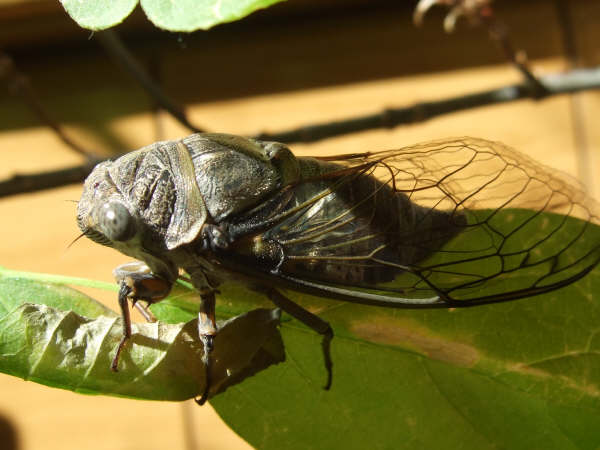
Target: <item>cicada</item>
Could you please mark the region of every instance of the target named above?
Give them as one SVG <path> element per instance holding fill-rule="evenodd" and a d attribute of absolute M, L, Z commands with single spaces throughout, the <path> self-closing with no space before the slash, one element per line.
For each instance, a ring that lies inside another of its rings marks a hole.
<path fill-rule="evenodd" d="M 124 332 L 111 367 L 117 371 L 119 356 L 131 334 L 128 300 L 154 303 L 165 297 L 178 277 L 185 272 L 199 293 L 198 334 L 204 346 L 207 382 L 199 403 L 206 401 L 210 384 L 210 355 L 215 334 L 215 291 L 222 282 L 232 278 L 269 297 L 276 305 L 323 336 L 323 351 L 330 387 L 332 365 L 329 348 L 333 333 L 328 323 L 286 298 L 281 289 L 293 290 L 344 301 L 401 308 L 455 308 L 513 300 L 555 290 L 577 280 L 590 271 L 600 260 L 597 205 L 566 177 L 497 142 L 471 138 L 440 140 L 392 150 L 323 157 L 296 157 L 286 145 L 223 134 L 195 134 L 180 140 L 159 142 L 98 165 L 86 180 L 77 215 L 78 226 L 87 237 L 141 261 L 116 269 Z"/>

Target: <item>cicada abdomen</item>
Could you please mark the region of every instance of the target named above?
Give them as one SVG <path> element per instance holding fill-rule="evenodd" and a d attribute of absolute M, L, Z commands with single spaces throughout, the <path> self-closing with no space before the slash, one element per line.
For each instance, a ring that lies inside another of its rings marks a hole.
<path fill-rule="evenodd" d="M 387 183 L 371 175 L 379 163 L 368 162 L 361 167 L 353 167 L 350 172 L 340 165 L 309 159 L 300 159 L 300 168 L 305 180 L 288 188 L 289 201 L 275 224 L 254 239 L 265 244 L 276 245 L 279 249 L 272 269 L 276 273 L 350 286 L 373 286 L 380 283 L 393 281 L 397 274 L 425 259 L 439 249 L 465 225 L 465 217 L 461 212 L 453 210 L 441 210 L 425 207 L 411 201 L 409 196 L 394 189 L 393 183 Z M 378 264 L 379 259 L 393 264 Z"/>

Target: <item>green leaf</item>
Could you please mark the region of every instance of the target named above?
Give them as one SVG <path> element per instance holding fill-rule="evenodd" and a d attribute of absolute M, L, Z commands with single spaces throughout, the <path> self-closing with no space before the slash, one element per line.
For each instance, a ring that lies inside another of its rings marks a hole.
<path fill-rule="evenodd" d="M 14 273 L 0 267 L 0 317 L 5 315 L 14 309 L 25 303 L 34 303 L 49 306 L 59 310 L 72 311 L 76 314 L 90 318 L 96 318 L 102 315 L 109 317 L 117 317 L 116 313 L 88 296 L 68 287 L 24 278 L 11 278 L 7 275 Z"/>
<path fill-rule="evenodd" d="M 334 380 L 331 391 L 322 391 L 325 375 L 318 336 L 300 326 L 284 325 L 283 332 L 288 362 L 245 382 L 211 401 L 218 413 L 241 436 L 258 449 L 301 449 L 317 446 L 323 449 L 397 448 L 402 449 L 442 448 L 447 449 L 537 448 L 552 449 L 596 448 L 600 438 L 600 341 L 596 336 L 600 312 L 590 293 L 600 291 L 600 272 L 597 268 L 592 274 L 575 284 L 556 292 L 517 302 L 454 310 L 405 311 L 335 303 L 324 306 L 319 315 L 333 324 L 336 335 L 333 341 Z"/>
<path fill-rule="evenodd" d="M 116 25 L 120 23 L 131 14 L 139 0 L 60 0 L 62 5 L 71 18 L 76 21 L 78 25 L 84 28 L 92 30 L 102 30 Z"/>
<path fill-rule="evenodd" d="M 257 10 L 268 7 L 285 0 L 141 0 L 141 5 L 147 16 L 156 26 L 170 31 L 189 32 L 201 29 L 205 30 L 219 24 L 238 20 Z M 92 30 L 103 30 L 119 24 L 131 13 L 138 3 L 138 0 L 60 0 L 67 13 L 82 27 Z"/>
<path fill-rule="evenodd" d="M 158 27 L 171 31 L 189 32 L 201 29 L 205 30 L 219 24 L 238 20 L 259 9 L 265 8 L 284 0 L 177 0 L 173 1 L 167 0 L 140 0 L 141 5 L 148 18 Z"/>
<path fill-rule="evenodd" d="M 203 391 L 205 382 L 205 367 L 201 361 L 202 345 L 198 338 L 197 320 L 176 324 L 159 323 L 145 324 L 133 324 L 133 337 L 121 357 L 118 374 L 110 371 L 110 363 L 122 334 L 122 323 L 116 314 L 88 297 L 70 288 L 26 279 L 2 277 L 0 281 L 0 371 L 42 384 L 89 394 L 100 394 L 159 400 L 183 400 L 197 396 Z M 278 330 L 279 316 L 276 310 L 256 309 L 222 324 L 215 343 L 211 396 L 263 369 L 284 359 L 284 351 Z M 0 274 L 10 272 L 3 269 Z"/>

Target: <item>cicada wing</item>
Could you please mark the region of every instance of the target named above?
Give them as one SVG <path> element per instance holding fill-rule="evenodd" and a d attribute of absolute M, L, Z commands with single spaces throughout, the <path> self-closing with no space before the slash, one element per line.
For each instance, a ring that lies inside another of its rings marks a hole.
<path fill-rule="evenodd" d="M 572 180 L 499 143 L 473 138 L 460 138 L 420 144 L 396 150 L 307 160 L 302 163 L 308 175 L 302 182 L 290 187 L 292 200 L 283 211 L 275 209 L 269 220 L 274 224 L 255 238 L 279 249 L 281 260 L 269 273 L 296 284 L 298 288 L 322 289 L 323 293 L 340 292 L 359 301 L 379 298 L 382 303 L 412 305 L 439 304 L 435 299 L 466 305 L 514 299 L 552 290 L 578 279 L 594 267 L 600 259 L 600 235 L 598 207 Z"/>

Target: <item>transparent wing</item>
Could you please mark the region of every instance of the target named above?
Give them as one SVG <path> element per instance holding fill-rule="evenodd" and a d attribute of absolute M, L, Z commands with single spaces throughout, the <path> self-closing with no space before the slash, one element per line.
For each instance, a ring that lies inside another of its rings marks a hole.
<path fill-rule="evenodd" d="M 288 189 L 286 208 L 273 208 L 267 221 L 276 224 L 260 235 L 260 240 L 277 246 L 282 257 L 276 270 L 269 271 L 299 288 L 306 287 L 325 293 L 336 292 L 370 303 L 421 305 L 454 302 L 459 306 L 515 299 L 556 289 L 580 278 L 592 269 L 600 260 L 600 235 L 598 207 L 573 180 L 540 164 L 500 143 L 472 138 L 459 138 L 425 143 L 395 150 L 303 160 L 305 180 Z"/>

